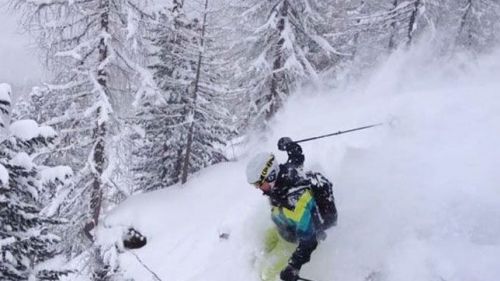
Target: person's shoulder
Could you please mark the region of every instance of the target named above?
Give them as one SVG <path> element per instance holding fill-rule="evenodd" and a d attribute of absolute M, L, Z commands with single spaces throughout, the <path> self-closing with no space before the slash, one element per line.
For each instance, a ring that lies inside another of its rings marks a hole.
<path fill-rule="evenodd" d="M 288 172 L 288 166 L 287 168 L 286 164 L 279 164 L 278 166 L 277 183 L 278 185 L 282 183 L 284 179 L 286 179 Z"/>
<path fill-rule="evenodd" d="M 284 164 L 279 164 L 278 171 L 277 180 L 276 185 L 281 186 L 285 186 L 290 184 L 290 180 L 293 176 L 294 172 L 293 173 L 294 168 L 288 163 L 282 163 Z"/>

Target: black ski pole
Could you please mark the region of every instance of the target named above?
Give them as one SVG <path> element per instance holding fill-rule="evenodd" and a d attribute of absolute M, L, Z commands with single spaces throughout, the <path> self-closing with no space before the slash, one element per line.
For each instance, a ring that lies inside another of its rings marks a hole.
<path fill-rule="evenodd" d="M 378 124 L 374 124 L 366 126 L 356 128 L 348 130 L 343 131 L 339 131 L 335 133 L 328 134 L 315 137 L 308 138 L 296 141 L 294 142 L 296 143 L 305 142 L 322 138 L 338 135 L 356 131 L 370 128 L 383 125 L 385 123 L 376 123 Z"/>
<path fill-rule="evenodd" d="M 315 281 L 313 280 L 304 278 L 300 277 L 299 276 L 297 280 L 308 281 Z"/>
<path fill-rule="evenodd" d="M 136 257 L 136 258 L 142 265 L 146 270 L 150 272 L 157 281 L 162 281 L 162 279 L 153 271 L 142 261 L 138 255 L 131 251 L 128 252 L 132 254 Z"/>

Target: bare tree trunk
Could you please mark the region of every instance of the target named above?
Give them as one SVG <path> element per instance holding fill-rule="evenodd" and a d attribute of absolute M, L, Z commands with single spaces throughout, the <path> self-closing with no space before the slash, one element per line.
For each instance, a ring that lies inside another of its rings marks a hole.
<path fill-rule="evenodd" d="M 184 161 L 183 153 L 184 151 L 182 148 L 182 147 L 177 150 L 175 166 L 174 165 L 175 173 L 172 177 L 172 182 L 176 183 L 180 181 L 181 180 L 182 170 L 183 165 Z"/>
<path fill-rule="evenodd" d="M 473 5 L 472 0 L 467 0 L 467 5 L 465 9 L 464 13 L 461 18 L 460 25 L 457 35 L 457 41 L 459 40 L 460 34 L 462 34 L 464 32 L 465 26 L 467 22 L 469 16 L 472 11 Z M 470 46 L 471 44 L 472 35 L 470 32 L 467 34 L 468 40 L 469 38 L 468 42 L 465 43 Z"/>
<path fill-rule="evenodd" d="M 354 46 L 353 51 L 351 58 L 351 60 L 354 60 L 357 54 L 358 49 L 358 45 L 360 34 L 361 32 L 359 31 L 358 30 L 354 36 L 353 43 Z M 357 13 L 358 15 L 365 4 L 365 0 L 361 0 Z M 359 25 L 361 23 L 361 19 L 357 19 L 356 22 Z"/>
<path fill-rule="evenodd" d="M 396 29 L 397 24 L 395 18 L 393 18 L 393 23 L 392 21 L 391 26 L 392 32 L 389 41 L 389 46 L 388 44 L 389 51 L 391 51 L 395 49 L 396 47 L 395 39 L 397 30 Z M 393 11 L 394 9 L 395 10 L 398 5 L 398 0 L 394 0 L 393 5 Z M 396 13 L 394 10 L 393 15 L 394 14 Z"/>
<path fill-rule="evenodd" d="M 101 178 L 103 171 L 105 159 L 104 151 L 105 147 L 105 140 L 106 130 L 105 123 L 101 123 L 103 124 L 98 124 L 94 132 L 94 137 L 96 141 L 95 146 L 93 151 L 94 173 L 94 177 L 92 185 L 91 207 L 92 217 L 92 221 L 93 227 L 96 227 L 99 219 L 102 202 L 102 182 Z M 97 114 L 98 116 L 102 114 L 102 108 L 97 108 Z"/>
<path fill-rule="evenodd" d="M 421 0 L 416 0 L 414 6 L 414 8 L 411 14 L 408 28 L 408 32 L 407 36 L 408 38 L 407 42 L 407 46 L 410 46 L 413 40 L 414 33 L 416 28 L 415 27 L 416 21 L 421 3 Z"/>
<path fill-rule="evenodd" d="M 279 101 L 280 97 L 280 92 L 284 90 L 283 88 L 285 81 L 284 73 L 280 70 L 283 66 L 282 49 L 284 43 L 284 39 L 282 37 L 276 44 L 274 63 L 273 61 L 273 72 L 271 80 L 271 85 L 270 94 L 268 97 L 267 102 L 270 103 L 270 107 L 266 114 L 266 120 L 270 119 L 275 113 L 281 105 Z M 279 12 L 280 14 L 280 18 L 277 25 L 278 32 L 280 38 L 285 28 L 285 20 L 288 14 L 288 1 L 284 0 L 283 4 Z"/>
<path fill-rule="evenodd" d="M 97 124 L 94 134 L 95 144 L 93 154 L 94 178 L 92 186 L 91 209 L 93 222 L 93 226 L 97 227 L 102 205 L 103 187 L 102 176 L 106 160 L 105 149 L 106 123 L 101 120 L 107 119 L 102 115 L 108 112 L 103 112 L 103 108 L 99 107 L 97 110 Z M 106 71 L 104 63 L 108 58 L 108 48 L 105 37 L 101 37 L 98 47 L 99 57 L 98 59 L 99 65 L 97 72 L 97 81 L 100 86 L 102 92 L 103 90 L 107 96 L 108 90 L 108 74 Z M 100 249 L 94 245 L 94 251 L 93 255 L 94 261 L 94 269 L 93 280 L 98 281 L 107 280 L 108 273 L 108 269 L 103 262 Z M 102 31 L 107 34 L 109 31 L 109 13 L 110 5 L 109 0 L 102 0 L 100 5 L 101 13 L 100 23 Z"/>
<path fill-rule="evenodd" d="M 196 105 L 198 94 L 200 76 L 202 64 L 204 42 L 205 36 L 206 24 L 207 18 L 208 0 L 205 0 L 205 8 L 202 25 L 200 44 L 200 53 L 199 51 L 197 66 L 195 79 L 194 83 L 192 100 L 190 104 L 190 111 L 189 115 L 191 119 L 190 122 L 187 138 L 186 149 L 182 171 L 181 183 L 183 184 L 187 182 L 187 179 L 189 171 L 189 167 L 190 157 L 192 149 L 193 139 L 193 134 L 195 122 L 195 117 Z"/>
<path fill-rule="evenodd" d="M 95 143 L 92 153 L 93 173 L 93 178 L 91 200 L 90 205 L 92 216 L 92 221 L 86 227 L 87 232 L 97 226 L 101 208 L 102 196 L 102 184 L 101 177 L 103 172 L 105 160 L 105 146 L 106 124 L 102 122 L 103 107 L 98 107 L 96 111 L 96 127 L 94 130 L 93 136 Z M 101 17 L 101 27 L 104 32 L 109 31 L 109 3 L 107 0 L 103 0 L 101 3 L 100 8 L 102 12 Z M 98 46 L 99 58 L 98 60 L 100 64 L 108 58 L 108 48 L 104 38 L 101 38 Z M 97 81 L 100 86 L 102 91 L 107 91 L 107 74 L 104 68 L 100 67 L 97 71 Z"/>

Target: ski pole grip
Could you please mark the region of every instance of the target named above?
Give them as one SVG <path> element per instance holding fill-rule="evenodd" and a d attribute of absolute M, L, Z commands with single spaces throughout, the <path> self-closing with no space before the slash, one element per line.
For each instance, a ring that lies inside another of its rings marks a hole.
<path fill-rule="evenodd" d="M 289 137 L 283 137 L 281 138 L 280 138 L 277 145 L 278 145 L 278 149 L 281 151 L 286 151 L 289 144 L 293 143 L 292 139 Z"/>

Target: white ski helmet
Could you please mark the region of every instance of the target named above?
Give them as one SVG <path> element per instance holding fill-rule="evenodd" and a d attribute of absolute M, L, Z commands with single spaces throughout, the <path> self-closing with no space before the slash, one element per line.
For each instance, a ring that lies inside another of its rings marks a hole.
<path fill-rule="evenodd" d="M 276 175 L 278 169 L 278 165 L 275 160 L 275 156 L 271 153 L 259 153 L 252 158 L 247 165 L 246 170 L 246 174 L 248 183 L 253 184 L 258 183 L 262 183 L 265 179 L 271 175 Z"/>

